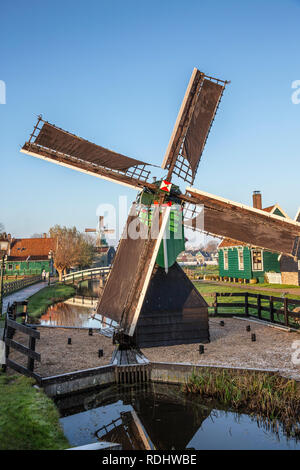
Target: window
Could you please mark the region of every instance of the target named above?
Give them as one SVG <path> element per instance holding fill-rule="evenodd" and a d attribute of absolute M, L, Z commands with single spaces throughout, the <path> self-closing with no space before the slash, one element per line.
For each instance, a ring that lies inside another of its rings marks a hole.
<path fill-rule="evenodd" d="M 228 253 L 227 249 L 226 252 L 224 249 L 223 253 L 224 265 L 224 270 L 228 270 Z"/>
<path fill-rule="evenodd" d="M 15 268 L 15 270 L 20 270 L 20 265 L 16 265 Z"/>
<path fill-rule="evenodd" d="M 243 249 L 238 249 L 238 264 L 239 270 L 244 270 L 244 253 Z"/>
<path fill-rule="evenodd" d="M 13 270 L 13 265 L 12 264 L 8 264 L 8 270 Z"/>
<path fill-rule="evenodd" d="M 262 250 L 253 250 L 252 253 L 252 267 L 253 271 L 263 271 L 263 265 Z"/>

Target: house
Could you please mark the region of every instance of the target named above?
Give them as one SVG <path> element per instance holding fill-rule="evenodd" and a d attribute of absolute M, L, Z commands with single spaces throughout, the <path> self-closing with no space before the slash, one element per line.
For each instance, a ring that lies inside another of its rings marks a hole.
<path fill-rule="evenodd" d="M 27 238 L 19 239 L 9 238 L 9 245 L 5 259 L 5 275 L 34 275 L 41 274 L 43 270 L 52 274 L 54 270 L 53 263 L 53 258 L 52 254 L 55 248 L 55 238 L 48 238 L 45 233 L 42 238 Z"/>
<path fill-rule="evenodd" d="M 243 243 L 227 238 L 225 238 L 219 245 L 218 249 L 219 261 L 219 272 L 221 279 L 228 278 L 231 280 L 242 279 L 246 282 L 255 277 L 260 282 L 264 282 L 266 273 L 272 273 L 272 282 L 276 282 L 281 283 L 281 270 L 283 269 L 281 258 L 287 258 L 272 252 L 255 247 L 251 247 Z M 262 197 L 260 191 L 254 191 L 253 196 L 253 207 L 282 217 L 289 218 L 289 217 L 278 204 L 262 209 Z"/>

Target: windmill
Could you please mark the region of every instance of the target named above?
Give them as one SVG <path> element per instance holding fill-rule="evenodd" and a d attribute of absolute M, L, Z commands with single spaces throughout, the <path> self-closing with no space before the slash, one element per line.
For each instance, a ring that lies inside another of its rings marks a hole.
<path fill-rule="evenodd" d="M 299 251 L 300 223 L 284 220 L 278 216 L 215 196 L 189 186 L 184 193 L 171 181 L 174 175 L 190 185 L 194 182 L 202 153 L 224 90 L 228 82 L 206 75 L 195 68 L 190 79 L 162 165 L 167 174 L 161 181 L 149 182 L 150 171 L 147 163 L 117 153 L 99 146 L 46 122 L 40 115 L 29 140 L 22 147 L 21 152 L 70 168 L 130 187 L 139 191 L 136 202 L 131 207 L 112 267 L 97 308 L 97 313 L 113 320 L 120 325 L 114 336 L 122 346 L 132 344 L 142 347 L 201 342 L 209 342 L 208 313 L 207 303 L 176 262 L 177 255 L 184 250 L 184 227 L 201 230 L 219 237 L 227 237 L 276 252 L 295 257 Z M 204 225 L 199 223 L 204 218 Z"/>
<path fill-rule="evenodd" d="M 104 225 L 104 216 L 99 216 L 98 227 L 96 228 L 86 228 L 85 231 L 87 233 L 97 233 L 96 244 L 96 246 L 99 250 L 103 247 L 108 247 L 108 244 L 106 240 L 106 234 L 110 234 L 114 233 L 114 229 L 107 229 Z"/>

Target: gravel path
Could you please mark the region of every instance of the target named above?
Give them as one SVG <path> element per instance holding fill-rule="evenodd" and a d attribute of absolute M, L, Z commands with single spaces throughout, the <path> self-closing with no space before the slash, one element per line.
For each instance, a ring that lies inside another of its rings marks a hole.
<path fill-rule="evenodd" d="M 205 345 L 205 352 L 202 356 L 198 354 L 199 344 L 187 345 L 181 345 L 165 347 L 147 348 L 142 351 L 148 359 L 153 362 L 169 362 L 201 364 L 269 369 L 278 369 L 283 376 L 290 377 L 300 380 L 300 364 L 293 364 L 292 359 L 292 354 L 296 352 L 292 347 L 293 341 L 299 341 L 298 346 L 300 360 L 300 334 L 291 332 L 287 332 L 249 321 L 231 318 L 224 319 L 225 327 L 220 326 L 220 319 L 215 318 L 210 320 L 210 330 L 211 342 Z M 251 342 L 251 333 L 255 333 L 257 338 L 256 342 Z M 246 332 L 246 325 L 251 325 L 251 332 Z"/>
<path fill-rule="evenodd" d="M 41 363 L 35 362 L 35 372 L 45 377 L 83 369 L 91 368 L 109 364 L 115 347 L 112 343 L 111 339 L 94 332 L 92 337 L 88 335 L 88 330 L 53 328 L 39 328 L 41 339 L 36 341 L 36 351 L 41 354 Z M 10 359 L 14 360 L 22 365 L 26 365 L 26 357 L 16 351 L 11 350 Z M 16 333 L 13 339 L 25 345 L 28 341 L 23 334 Z M 102 348 L 104 354 L 102 358 L 98 358 L 98 350 Z M 69 337 L 72 338 L 72 344 L 68 346 L 67 341 Z M 14 373 L 14 371 L 8 369 L 9 373 Z"/>

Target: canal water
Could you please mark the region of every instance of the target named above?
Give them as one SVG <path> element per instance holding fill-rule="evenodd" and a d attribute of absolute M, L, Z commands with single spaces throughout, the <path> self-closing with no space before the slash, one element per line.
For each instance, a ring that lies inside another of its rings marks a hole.
<path fill-rule="evenodd" d="M 107 325 L 108 318 L 103 321 L 102 317 L 97 315 L 93 318 L 90 316 L 95 313 L 91 306 L 80 306 L 76 305 L 68 304 L 64 302 L 59 302 L 49 307 L 44 315 L 41 316 L 40 321 L 40 325 L 53 326 L 82 327 L 95 328 L 103 328 Z"/>
<path fill-rule="evenodd" d="M 185 395 L 178 386 L 173 386 L 161 384 L 146 384 L 137 388 L 112 386 L 93 393 L 85 393 L 58 399 L 56 403 L 62 416 L 60 421 L 72 447 L 95 442 L 99 439 L 104 441 L 121 443 L 124 450 L 137 449 L 176 450 L 193 449 L 197 450 L 248 449 L 267 450 L 300 449 L 300 442 L 294 437 L 289 437 L 280 423 L 273 427 L 267 422 L 259 422 L 255 416 L 250 416 L 245 413 L 238 413 L 226 410 L 218 403 L 211 401 L 206 401 L 197 396 Z"/>

